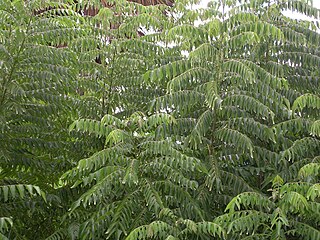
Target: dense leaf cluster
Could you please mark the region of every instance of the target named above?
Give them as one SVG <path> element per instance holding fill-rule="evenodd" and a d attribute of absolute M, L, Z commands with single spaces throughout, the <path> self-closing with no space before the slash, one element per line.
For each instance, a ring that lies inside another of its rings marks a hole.
<path fill-rule="evenodd" d="M 283 0 L 233 0 L 211 1 L 207 9 L 191 9 L 196 0 L 156 1 L 97 0 L 93 1 L 16 1 L 0 0 L 0 239 L 164 239 L 168 240 L 187 239 L 320 239 L 320 39 L 319 28 L 320 10 L 313 7 L 311 1 Z M 308 21 L 294 20 L 283 15 L 284 10 L 301 13 L 313 20 Z"/>

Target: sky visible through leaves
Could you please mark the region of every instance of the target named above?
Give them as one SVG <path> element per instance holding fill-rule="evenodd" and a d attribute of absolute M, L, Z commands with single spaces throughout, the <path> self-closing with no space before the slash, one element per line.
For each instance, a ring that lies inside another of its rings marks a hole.
<path fill-rule="evenodd" d="M 301 14 L 297 13 L 293 13 L 290 11 L 286 11 L 283 13 L 289 17 L 296 19 L 309 20 L 311 19 Z M 207 5 L 211 0 L 202 0 L 198 6 L 197 7 L 201 8 L 205 8 Z M 313 2 L 313 6 L 316 8 L 320 9 L 320 0 L 314 0 Z"/>

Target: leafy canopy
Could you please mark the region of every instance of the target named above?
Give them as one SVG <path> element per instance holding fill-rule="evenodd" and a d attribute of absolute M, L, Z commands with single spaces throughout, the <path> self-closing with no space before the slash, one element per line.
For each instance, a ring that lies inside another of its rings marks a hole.
<path fill-rule="evenodd" d="M 0 235 L 2 239 L 209 239 L 320 239 L 320 213 L 320 103 L 319 68 L 320 60 L 319 9 L 314 8 L 311 1 L 291 1 L 245 0 L 211 1 L 206 9 L 193 9 L 196 0 L 148 1 L 105 0 L 101 1 L 14 1 L 0 0 L 0 7 L 0 161 Z M 282 13 L 286 10 L 300 13 L 314 20 L 309 21 L 293 20 Z"/>

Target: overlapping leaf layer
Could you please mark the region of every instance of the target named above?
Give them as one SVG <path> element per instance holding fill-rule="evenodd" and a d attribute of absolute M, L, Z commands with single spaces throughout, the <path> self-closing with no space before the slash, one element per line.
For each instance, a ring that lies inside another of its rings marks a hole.
<path fill-rule="evenodd" d="M 247 0 L 211 1 L 207 9 L 192 9 L 197 0 L 155 1 L 98 0 L 94 1 L 14 1 L 0 0 L 0 203 L 0 239 L 167 239 L 320 239 L 320 59 L 319 10 L 313 7 L 311 1 L 283 0 Z M 285 16 L 282 11 L 298 12 L 311 19 L 310 21 L 294 20 Z"/>

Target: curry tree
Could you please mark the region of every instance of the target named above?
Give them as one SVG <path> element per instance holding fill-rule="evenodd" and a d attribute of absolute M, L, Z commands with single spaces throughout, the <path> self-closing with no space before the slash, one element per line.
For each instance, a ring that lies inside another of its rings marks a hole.
<path fill-rule="evenodd" d="M 87 16 L 88 9 L 99 9 L 107 3 L 92 2 L 18 1 L 1 1 L 1 142 L 1 183 L 3 194 L 2 199 L 4 203 L 1 214 L 1 230 L 11 239 L 35 238 L 42 239 L 59 229 L 60 218 L 68 209 L 70 204 L 81 192 L 68 189 L 56 189 L 57 179 L 80 159 L 90 155 L 103 147 L 103 141 L 92 136 L 85 137 L 75 132 L 70 134 L 68 128 L 73 121 L 80 118 L 100 119 L 107 112 L 114 113 L 117 108 L 122 112 L 145 105 L 146 100 L 161 91 L 151 87 L 139 98 L 132 97 L 143 88 L 143 82 L 137 77 L 150 66 L 170 61 L 171 58 L 177 59 L 179 52 L 168 51 L 156 45 L 134 40 L 141 22 L 150 22 L 147 27 L 160 28 L 166 6 L 144 8 L 141 4 L 119 1 L 112 9 L 104 8 L 94 17 Z M 151 53 L 150 60 L 140 61 L 142 51 L 146 57 Z M 149 17 L 150 11 L 159 13 L 154 17 Z M 46 202 L 39 198 L 30 198 L 41 194 Z M 115 2 L 110 2 L 106 5 L 113 6 Z M 36 220 L 27 221 L 30 217 Z M 129 64 L 131 68 L 123 68 Z M 24 198 L 23 202 L 17 198 Z"/>
<path fill-rule="evenodd" d="M 319 168 L 320 138 L 319 55 L 319 12 L 309 1 L 269 0 L 211 1 L 207 9 L 194 9 L 190 6 L 198 1 L 111 1 L 1 1 L 1 74 L 1 157 L 1 217 L 0 232 L 10 239 L 276 239 L 319 239 Z M 283 15 L 284 10 L 295 11 L 311 17 L 314 21 L 296 21 Z"/>
<path fill-rule="evenodd" d="M 154 100 L 152 107 L 158 110 L 169 105 L 168 111 L 178 120 L 187 117 L 190 122 L 190 113 L 194 118 L 194 127 L 187 136 L 182 139 L 186 146 L 207 154 L 202 157 L 208 161 L 209 173 L 203 183 L 199 196 L 211 219 L 217 215 L 211 214 L 225 204 L 236 192 L 243 192 L 229 203 L 227 209 L 231 211 L 220 223 L 218 219 L 213 223 L 224 224 L 228 220 L 230 224 L 226 226 L 228 238 L 233 239 L 239 237 L 275 239 L 300 234 L 303 238 L 312 239 L 319 238 L 318 221 L 303 219 L 307 222 L 300 223 L 296 218 L 283 218 L 288 213 L 302 214 L 316 213 L 310 218 L 319 219 L 318 202 L 306 203 L 306 212 L 296 206 L 294 211 L 289 205 L 300 201 L 298 193 L 313 201 L 307 193 L 318 192 L 317 180 L 314 185 L 307 183 L 303 191 L 290 186 L 305 185 L 303 181 L 284 185 L 280 197 L 280 208 L 267 208 L 273 215 L 260 216 L 260 212 L 249 212 L 251 205 L 261 206 L 274 178 L 283 180 L 278 174 L 288 182 L 297 181 L 298 169 L 311 162 L 318 162 L 319 150 L 319 140 L 315 130 L 319 120 L 318 71 L 319 60 L 318 52 L 319 38 L 316 32 L 317 24 L 310 22 L 299 23 L 283 16 L 281 10 L 289 9 L 301 12 L 311 17 L 319 18 L 319 11 L 304 3 L 279 2 L 274 4 L 262 1 L 250 1 L 238 6 L 227 5 L 212 4 L 212 8 L 206 9 L 201 17 L 208 21 L 200 27 L 186 25 L 176 26 L 169 31 L 168 38 L 174 41 L 190 52 L 187 61 L 190 67 L 172 76 L 163 74 L 164 68 L 153 70 L 155 78 L 167 79 L 168 94 Z M 276 226 L 280 211 L 284 212 L 281 218 L 285 223 Z M 233 214 L 234 206 L 249 211 Z M 267 229 L 263 228 L 267 221 L 271 224 Z M 214 18 L 208 12 L 218 14 Z M 309 166 L 318 169 L 317 164 Z M 306 230 L 301 230 L 304 225 Z"/>
<path fill-rule="evenodd" d="M 204 237 L 211 234 L 219 238 L 225 237 L 233 239 L 241 232 L 250 237 L 254 232 L 266 238 L 277 238 L 299 233 L 306 238 L 317 236 L 317 222 L 308 221 L 300 224 L 310 224 L 308 231 L 299 231 L 302 226 L 283 219 L 285 224 L 274 226 L 280 211 L 286 213 L 291 211 L 288 202 L 296 202 L 299 197 L 289 183 L 282 188 L 287 195 L 281 195 L 281 208 L 267 206 L 270 214 L 259 222 L 256 217 L 264 213 L 246 211 L 242 214 L 234 215 L 234 206 L 240 206 L 242 200 L 246 207 L 262 204 L 268 193 L 269 187 L 282 187 L 283 181 L 279 174 L 287 181 L 296 181 L 299 168 L 312 161 L 317 161 L 319 153 L 319 142 L 316 135 L 310 136 L 311 130 L 316 128 L 319 112 L 311 109 L 319 109 L 319 97 L 311 92 L 317 91 L 317 52 L 313 50 L 318 44 L 318 35 L 311 28 L 317 28 L 311 23 L 298 23 L 287 18 L 281 14 L 281 10 L 290 9 L 318 18 L 318 11 L 305 3 L 293 4 L 289 2 L 268 5 L 264 2 L 251 2 L 238 6 L 230 2 L 221 5 L 212 3 L 211 8 L 196 12 L 186 11 L 186 16 L 198 16 L 207 22 L 198 27 L 194 26 L 191 19 L 183 15 L 173 27 L 149 38 L 160 38 L 166 43 L 174 43 L 181 50 L 188 51 L 188 57 L 182 58 L 146 72 L 143 76 L 145 83 L 156 84 L 159 89 L 167 89 L 167 94 L 155 98 L 146 113 L 150 116 L 163 113 L 171 115 L 175 120 L 168 123 L 157 120 L 158 125 L 153 136 L 161 141 L 155 145 L 148 145 L 157 156 L 149 156 L 149 160 L 158 161 L 157 158 L 172 158 L 172 154 L 166 145 L 171 143 L 175 149 L 182 147 L 188 156 L 197 159 L 201 162 L 201 172 L 192 174 L 199 185 L 196 190 L 190 189 L 189 194 L 195 198 L 194 208 L 200 210 L 198 214 L 184 215 L 185 204 L 181 201 L 178 209 L 167 193 L 155 191 L 158 196 L 151 203 L 138 197 L 133 198 L 142 205 L 146 203 L 145 209 L 155 208 L 152 216 L 138 215 L 136 221 L 140 220 L 142 226 L 138 227 L 129 234 L 128 239 L 132 239 L 156 236 L 183 238 L 190 238 L 193 234 Z M 117 238 L 122 238 L 136 226 L 128 223 L 137 214 L 130 208 L 131 206 L 121 205 L 120 212 L 108 212 L 112 223 L 105 222 L 109 227 L 106 234 L 115 234 L 112 224 L 126 223 L 117 229 Z M 111 172 L 106 172 L 104 179 L 99 176 L 100 181 L 73 204 L 74 207 L 87 206 L 89 200 L 94 196 L 93 204 L 101 207 L 105 213 L 107 206 L 103 207 L 102 198 L 109 204 L 115 201 L 98 188 L 111 177 Z M 61 180 L 70 179 L 70 174 L 78 178 L 77 184 L 88 180 L 79 176 L 84 167 L 94 172 L 101 167 L 90 167 L 89 163 L 100 161 L 100 153 L 89 159 L 80 161 L 78 167 L 66 173 Z M 134 153 L 135 182 L 138 193 L 144 185 L 147 158 L 139 161 Z M 103 119 L 99 122 L 93 123 L 86 119 L 75 123 L 76 129 L 89 130 L 100 136 L 104 133 L 100 124 L 110 127 Z M 105 136 L 107 142 L 113 139 L 118 143 L 128 141 L 126 135 L 140 136 L 135 128 L 126 133 L 108 130 Z M 124 204 L 131 199 L 132 190 L 128 188 L 122 199 L 115 204 Z M 106 227 L 91 219 L 90 229 L 94 232 Z M 158 168 L 154 165 L 153 170 L 162 172 L 162 176 L 170 180 L 165 166 Z M 171 219 L 165 219 L 158 211 L 162 208 L 170 210 Z M 308 85 L 301 89 L 301 85 L 293 84 L 297 78 L 308 80 Z M 179 168 L 180 177 L 186 177 L 183 171 L 189 172 L 193 169 L 187 165 Z M 123 171 L 123 176 L 118 179 L 118 183 L 126 184 L 127 170 Z M 313 197 L 308 211 L 319 210 Z M 137 124 L 141 126 L 149 120 L 144 116 Z M 219 216 L 227 205 L 230 214 Z M 269 229 L 261 229 L 261 225 L 270 221 Z M 171 181 L 183 184 L 183 178 Z M 127 221 L 117 216 L 122 214 L 126 215 Z M 174 160 L 178 163 L 180 158 L 174 155 Z M 156 181 L 157 173 L 150 181 Z M 132 165 L 127 165 L 125 169 L 132 168 Z M 166 160 L 162 160 L 162 164 L 167 164 Z M 228 203 L 238 193 L 237 197 Z M 227 11 L 227 7 L 234 7 Z M 108 166 L 110 162 L 103 162 Z M 313 218 L 317 220 L 317 213 Z M 276 204 L 270 200 L 270 204 Z M 242 192 L 253 192 L 248 194 Z"/>
<path fill-rule="evenodd" d="M 80 18 L 75 14 L 68 16 L 62 15 L 54 19 L 47 15 L 37 15 L 37 10 L 43 8 L 38 1 L 1 1 L 0 5 L 1 17 L 0 64 L 1 94 L 0 110 L 1 114 L 1 147 L 1 216 L 11 220 L 1 219 L 1 233 L 6 232 L 9 239 L 21 239 L 32 238 L 33 231 L 46 232 L 51 232 L 54 228 L 49 217 L 55 210 L 48 207 L 52 204 L 59 205 L 59 198 L 52 196 L 54 182 L 57 178 L 72 161 L 67 148 L 74 143 L 67 141 L 70 137 L 66 128 L 75 113 L 69 115 L 71 106 L 84 105 L 74 99 L 76 84 L 75 78 L 77 74 L 76 55 L 69 50 L 56 48 L 59 44 L 65 44 L 82 35 L 87 31 Z M 43 195 L 39 187 L 48 194 L 44 197 L 47 203 L 35 195 Z M 14 223 L 12 229 L 8 228 L 8 223 Z M 35 229 L 32 231 L 20 231 L 23 229 Z M 31 222 L 27 219 L 35 219 Z"/>

